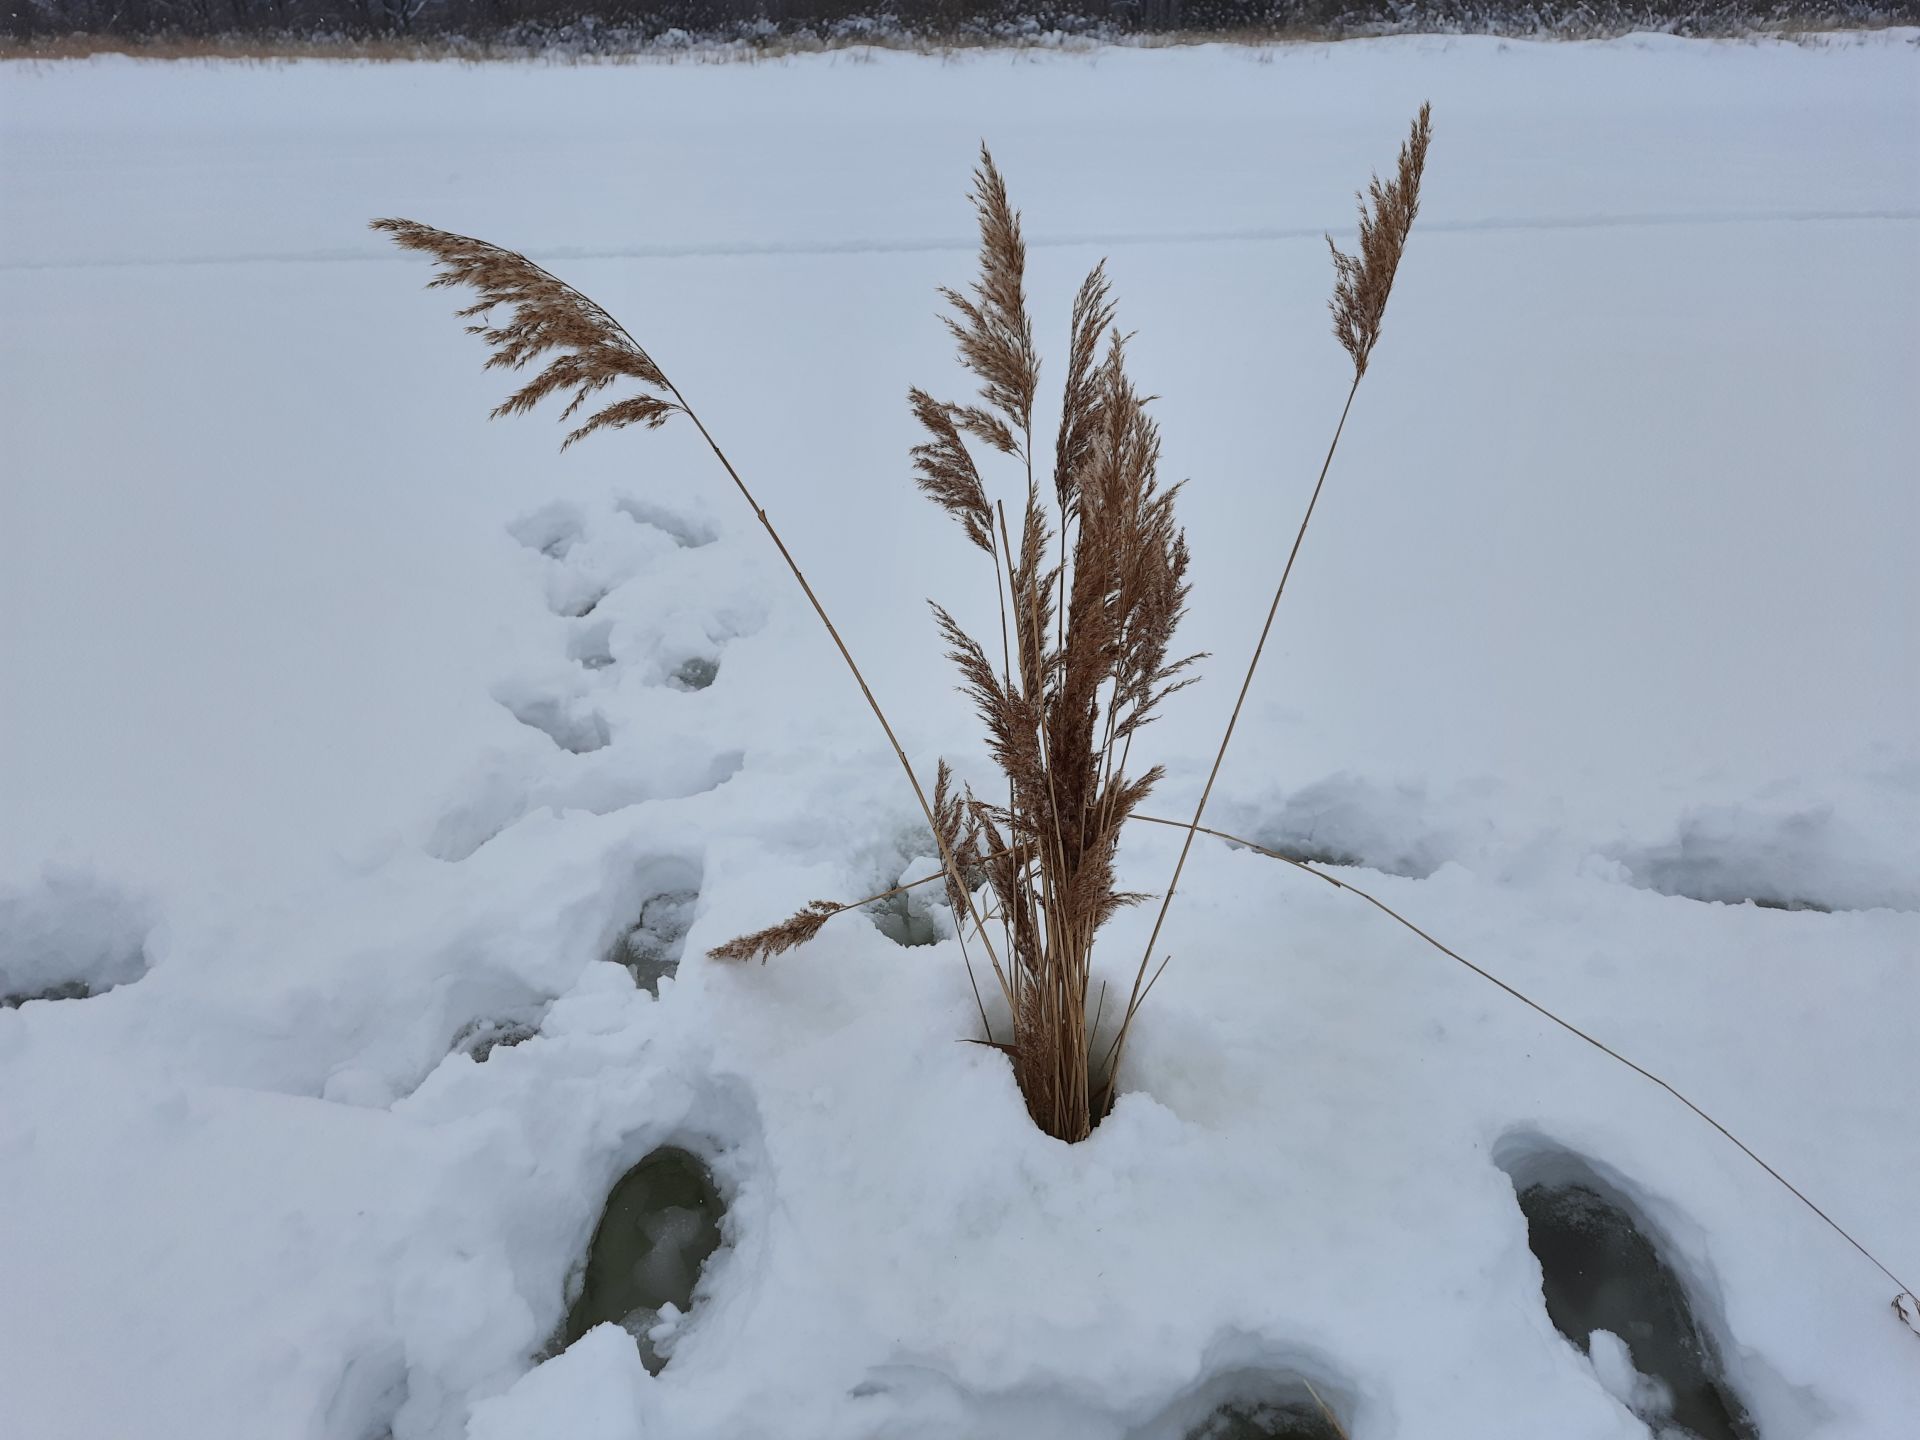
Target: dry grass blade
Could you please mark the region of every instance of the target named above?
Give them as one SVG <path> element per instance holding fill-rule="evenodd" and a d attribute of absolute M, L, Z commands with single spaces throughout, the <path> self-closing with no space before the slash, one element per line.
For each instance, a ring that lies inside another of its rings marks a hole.
<path fill-rule="evenodd" d="M 1359 206 L 1358 255 L 1346 255 L 1327 237 L 1336 271 L 1335 291 L 1330 304 L 1334 333 L 1353 361 L 1356 377 L 1363 375 L 1377 339 L 1400 259 L 1418 210 L 1420 186 L 1431 133 L 1429 105 L 1423 104 L 1402 147 L 1393 179 L 1384 183 L 1375 175 Z"/>
<path fill-rule="evenodd" d="M 1009 454 L 1021 449 L 1030 430 L 1039 369 L 1024 293 L 1025 247 L 1017 214 L 1011 209 L 1003 180 L 983 145 L 973 193 L 981 234 L 981 273 L 970 297 L 948 288 L 941 292 L 957 313 L 947 321 L 965 363 L 979 379 L 986 406 L 1004 417 L 1004 424 L 988 413 L 968 408 L 953 412 L 961 427 Z"/>
<path fill-rule="evenodd" d="M 388 233 L 397 245 L 432 256 L 437 272 L 429 287 L 468 287 L 479 299 L 457 313 L 470 320 L 504 308 L 510 313 L 501 324 L 475 323 L 467 327 L 492 349 L 486 368 L 517 370 L 550 353 L 553 358 L 493 411 L 494 417 L 525 413 L 553 393 L 573 391 L 560 418 L 571 419 L 593 395 L 624 379 L 654 392 L 631 396 L 601 408 L 567 434 L 562 449 L 596 431 L 640 424 L 654 429 L 680 408 L 663 373 L 642 347 L 597 304 L 520 253 L 406 219 L 387 218 L 370 221 L 371 228 Z"/>

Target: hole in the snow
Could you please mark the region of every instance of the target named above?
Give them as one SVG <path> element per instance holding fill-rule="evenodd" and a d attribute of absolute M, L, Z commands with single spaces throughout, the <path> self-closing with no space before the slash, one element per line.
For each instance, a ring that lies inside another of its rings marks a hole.
<path fill-rule="evenodd" d="M 658 996 L 660 979 L 674 975 L 684 952 L 686 938 L 694 919 L 700 891 L 696 888 L 677 888 L 653 894 L 643 902 L 636 922 L 620 939 L 609 958 L 627 966 L 638 986 Z"/>
<path fill-rule="evenodd" d="M 508 526 L 509 533 L 523 545 L 553 559 L 561 559 L 581 537 L 585 524 L 584 515 L 576 506 L 563 502 L 554 502 L 522 517 Z"/>
<path fill-rule="evenodd" d="M 717 676 L 719 665 L 717 659 L 695 656 L 685 661 L 672 672 L 667 681 L 669 687 L 688 692 L 703 690 L 711 686 Z"/>
<path fill-rule="evenodd" d="M 597 587 L 562 596 L 553 602 L 554 613 L 566 618 L 584 618 L 591 615 L 611 591 L 611 587 Z"/>
<path fill-rule="evenodd" d="M 1768 910 L 1825 912 L 1871 908 L 1914 909 L 1920 900 L 1911 876 L 1879 854 L 1875 842 L 1849 822 L 1821 807 L 1781 813 L 1745 805 L 1701 808 L 1682 817 L 1671 840 L 1654 845 L 1617 848 L 1609 853 L 1626 868 L 1631 884 L 1663 894 L 1709 903 L 1750 904 Z"/>
<path fill-rule="evenodd" d="M 483 1064 L 495 1048 L 512 1048 L 532 1038 L 538 1033 L 537 1025 L 519 1020 L 497 1019 L 477 1019 L 468 1023 L 454 1036 L 453 1053 L 463 1053 Z"/>
<path fill-rule="evenodd" d="M 866 912 L 875 928 L 884 936 L 902 946 L 917 947 L 936 944 L 946 937 L 947 932 L 934 917 L 920 891 L 907 891 L 872 903 L 866 907 Z M 935 887 L 921 887 L 929 891 Z"/>
<path fill-rule="evenodd" d="M 1311 1381 L 1289 1362 L 1280 1359 L 1280 1368 L 1268 1368 L 1274 1361 L 1225 1370 L 1211 1375 L 1145 1426 L 1130 1433 L 1129 1440 L 1346 1440 L 1346 1429 L 1338 1414 L 1350 1402 L 1340 1388 Z"/>
<path fill-rule="evenodd" d="M 27 1003 L 85 999 L 139 980 L 148 970 L 147 940 L 156 918 L 149 903 L 88 872 L 51 867 L 34 883 L 17 890 L 0 890 L 0 1009 L 15 1009 Z"/>
<path fill-rule="evenodd" d="M 91 998 L 93 991 L 85 981 L 69 981 L 56 984 L 40 990 L 0 994 L 0 1009 L 15 1009 L 27 1003 L 39 1001 L 54 1001 Z"/>
<path fill-rule="evenodd" d="M 1508 1167 L 1528 1229 L 1528 1242 L 1541 1267 L 1544 1298 L 1550 1321 L 1574 1346 L 1588 1356 L 1602 1385 L 1661 1437 L 1683 1435 L 1692 1440 L 1757 1440 L 1758 1431 L 1725 1378 L 1717 1347 L 1699 1323 L 1685 1286 L 1631 1202 L 1575 1156 L 1561 1154 Z"/>
<path fill-rule="evenodd" d="M 703 522 L 690 518 L 649 502 L 628 497 L 616 501 L 616 508 L 637 523 L 650 526 L 665 533 L 683 548 L 699 548 L 713 543 L 718 538 L 714 530 Z"/>
<path fill-rule="evenodd" d="M 1286 1400 L 1231 1402 L 1218 1408 L 1197 1427 L 1187 1432 L 1186 1440 L 1345 1440 L 1344 1432 L 1302 1385 L 1300 1397 Z"/>
<path fill-rule="evenodd" d="M 605 718 L 597 712 L 574 708 L 556 698 L 508 694 L 497 697 L 519 722 L 545 734 L 559 747 L 575 754 L 586 754 L 606 747 L 610 742 L 610 731 Z"/>
<path fill-rule="evenodd" d="M 645 1366 L 655 1374 L 668 1362 L 675 1332 L 693 1308 L 694 1294 L 703 1265 L 722 1243 L 723 1200 L 705 1164 L 686 1150 L 667 1146 L 648 1155 L 614 1185 L 589 1248 L 581 1290 L 569 1311 L 564 1328 L 564 1344 L 571 1345 L 596 1324 L 617 1323 L 635 1336 Z"/>
<path fill-rule="evenodd" d="M 607 668 L 615 662 L 611 649 L 612 621 L 601 621 L 575 628 L 568 639 L 568 657 L 588 670 Z"/>

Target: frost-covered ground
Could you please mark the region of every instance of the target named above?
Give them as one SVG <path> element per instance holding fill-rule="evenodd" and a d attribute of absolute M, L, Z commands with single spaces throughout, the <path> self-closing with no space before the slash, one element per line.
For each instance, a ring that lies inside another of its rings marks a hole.
<path fill-rule="evenodd" d="M 806 563 L 919 763 L 986 764 L 919 599 L 990 604 L 976 559 L 906 481 L 907 385 L 958 392 L 931 291 L 969 273 L 966 170 L 985 135 L 1028 215 L 1033 297 L 1054 355 L 1078 273 L 1107 254 L 1184 495 L 1198 578 L 1189 636 L 1217 657 L 1151 738 L 1172 773 L 1154 809 L 1189 806 L 1344 391 L 1321 236 L 1428 97 L 1438 128 L 1423 212 L 1380 346 L 1222 785 L 1216 824 L 1364 868 L 1339 872 L 1691 1094 L 1909 1280 L 1920 1272 L 1920 749 L 1915 740 L 1920 338 L 1920 63 L 1912 31 L 1818 45 L 1400 40 L 1330 47 L 677 68 L 68 65 L 0 69 L 0 718 L 0 994 L 97 993 L 0 1009 L 0 1431 L 24 1437 L 453 1437 L 1175 1440 L 1210 1403 L 1278 1374 L 1310 1379 L 1357 1439 L 1644 1437 L 1604 1344 L 1591 1364 L 1550 1326 L 1514 1187 L 1584 1163 L 1632 1203 L 1684 1280 L 1765 1440 L 1895 1440 L 1920 1412 L 1920 1342 L 1890 1311 L 1893 1284 L 1692 1114 L 1354 900 L 1246 850 L 1197 850 L 1115 1114 L 1081 1147 L 1041 1139 L 978 1025 L 954 945 L 906 948 L 857 915 L 765 970 L 712 965 L 703 949 L 818 896 L 855 897 L 923 868 L 916 814 L 886 748 L 749 514 L 687 432 L 602 437 L 557 460 L 549 425 L 482 425 L 500 390 L 424 275 L 359 227 L 398 212 L 528 249 L 626 318 L 694 401 Z M 728 1197 L 726 1238 L 657 1378 L 611 1327 L 538 1366 L 611 1183 L 668 1141 L 706 1156 Z M 648 946 L 685 957 L 656 1000 L 607 958 L 640 921 Z M 1124 858 L 1133 884 L 1163 884 L 1178 836 L 1143 828 Z M 1100 963 L 1124 984 L 1151 913 L 1114 923 Z M 477 1062 L 474 1036 L 509 1021 L 538 1032 Z"/>

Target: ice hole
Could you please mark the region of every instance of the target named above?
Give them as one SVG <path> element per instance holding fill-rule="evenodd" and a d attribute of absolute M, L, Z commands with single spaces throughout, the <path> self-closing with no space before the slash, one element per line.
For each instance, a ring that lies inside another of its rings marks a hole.
<path fill-rule="evenodd" d="M 1217 1408 L 1197 1427 L 1187 1432 L 1185 1440 L 1345 1440 L 1344 1432 L 1302 1387 L 1302 1395 L 1298 1399 L 1275 1401 L 1232 1402 Z"/>
<path fill-rule="evenodd" d="M 33 883 L 19 890 L 0 889 L 0 1009 L 15 1009 L 27 1003 L 85 999 L 140 979 L 148 970 L 147 940 L 157 917 L 147 901 L 90 872 L 51 866 Z"/>
<path fill-rule="evenodd" d="M 1346 1429 L 1338 1417 L 1340 1409 L 1351 1402 L 1340 1387 L 1313 1381 L 1284 1359 L 1278 1368 L 1267 1368 L 1271 1361 L 1219 1371 L 1206 1378 L 1146 1426 L 1130 1433 L 1128 1440 L 1346 1440 Z"/>
<path fill-rule="evenodd" d="M 874 926 L 882 934 L 899 945 L 910 947 L 933 945 L 945 938 L 947 933 L 933 916 L 921 891 L 907 891 L 867 905 L 866 912 Z"/>
<path fill-rule="evenodd" d="M 717 677 L 719 665 L 717 659 L 699 656 L 695 656 L 682 663 L 670 675 L 667 683 L 671 688 L 691 692 L 703 690 L 711 686 Z"/>
<path fill-rule="evenodd" d="M 610 644 L 612 628 L 612 621 L 600 621 L 575 628 L 568 641 L 568 656 L 585 669 L 594 670 L 610 667 L 614 662 Z"/>
<path fill-rule="evenodd" d="M 1556 1329 L 1590 1360 L 1601 1383 L 1639 1417 L 1659 1440 L 1757 1440 L 1758 1431 L 1725 1376 L 1717 1346 L 1696 1317 L 1694 1304 L 1657 1234 L 1632 1200 L 1576 1155 L 1530 1147 L 1506 1165 L 1527 1225 L 1529 1246 L 1540 1263 L 1545 1308 Z"/>
<path fill-rule="evenodd" d="M 597 1324 L 612 1322 L 633 1333 L 648 1371 L 656 1373 L 668 1362 L 673 1331 L 691 1313 L 701 1268 L 722 1243 L 721 1223 L 726 1207 L 707 1167 L 692 1153 L 673 1146 L 653 1151 L 615 1183 L 592 1239 L 579 1295 L 567 1313 L 563 1342 L 569 1346 Z"/>
<path fill-rule="evenodd" d="M 519 1019 L 475 1019 L 466 1025 L 454 1036 L 453 1053 L 465 1053 L 478 1063 L 485 1063 L 495 1048 L 511 1048 L 527 1041 L 538 1033 L 538 1026 Z"/>
<path fill-rule="evenodd" d="M 698 885 L 657 891 L 642 903 L 637 920 L 621 938 L 610 958 L 627 966 L 637 985 L 657 996 L 661 978 L 674 975 L 684 952 L 686 937 L 692 926 L 699 894 Z"/>

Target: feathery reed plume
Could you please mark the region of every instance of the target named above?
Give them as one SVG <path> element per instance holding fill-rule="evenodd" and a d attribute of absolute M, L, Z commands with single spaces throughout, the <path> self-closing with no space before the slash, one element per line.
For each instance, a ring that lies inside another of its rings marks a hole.
<path fill-rule="evenodd" d="M 388 233 L 398 245 L 433 256 L 437 273 L 429 288 L 468 287 L 478 293 L 478 301 L 456 312 L 461 319 L 474 319 L 501 307 L 512 312 L 503 325 L 471 324 L 466 329 L 482 338 L 492 351 L 485 368 L 519 370 L 549 352 L 560 352 L 491 413 L 496 417 L 526 413 L 555 391 L 575 391 L 559 418 L 571 419 L 593 395 L 625 378 L 651 390 L 604 406 L 567 434 L 562 450 L 595 431 L 639 424 L 655 429 L 684 406 L 667 396 L 669 383 L 647 352 L 601 307 L 524 256 L 489 243 L 403 219 L 385 218 L 370 222 L 371 228 Z"/>
<path fill-rule="evenodd" d="M 1371 184 L 1373 212 L 1361 205 L 1359 258 L 1348 257 L 1332 245 L 1336 276 L 1332 305 L 1335 333 L 1354 364 L 1353 378 L 1326 456 L 1283 568 L 1261 630 L 1140 961 L 1125 1010 L 1105 1061 L 1106 1089 L 1098 1101 L 1102 1108 L 1111 1103 L 1131 1026 L 1152 983 L 1147 976 L 1156 945 L 1269 636 L 1277 610 L 1318 501 L 1375 342 L 1419 202 L 1419 190 L 1431 133 L 1429 104 L 1423 104 L 1400 151 L 1395 180 L 1383 184 L 1376 175 Z"/>
<path fill-rule="evenodd" d="M 1377 339 L 1398 266 L 1418 210 L 1419 192 L 1430 136 L 1430 105 L 1423 104 L 1399 153 L 1395 177 L 1386 183 L 1373 176 L 1367 196 L 1359 199 L 1358 255 L 1348 256 L 1327 236 L 1336 272 L 1335 292 L 1330 302 L 1334 333 L 1353 361 L 1357 378 L 1363 375 Z"/>
<path fill-rule="evenodd" d="M 770 957 L 780 955 L 812 939 L 830 918 L 853 906 L 843 906 L 830 901 L 814 900 L 789 918 L 772 926 L 741 936 L 710 949 L 707 953 L 712 959 L 740 961 L 757 959 L 764 963 Z"/>
<path fill-rule="evenodd" d="M 981 276 L 972 288 L 972 299 L 949 287 L 941 292 L 957 314 L 945 319 L 966 364 L 981 381 L 981 395 L 989 408 L 953 407 L 952 414 L 965 430 L 1005 454 L 1025 453 L 1038 381 L 1038 361 L 1025 304 L 1024 283 L 1025 247 L 1018 218 L 1008 203 L 1005 186 L 988 150 L 983 144 L 973 194 L 981 236 Z"/>

